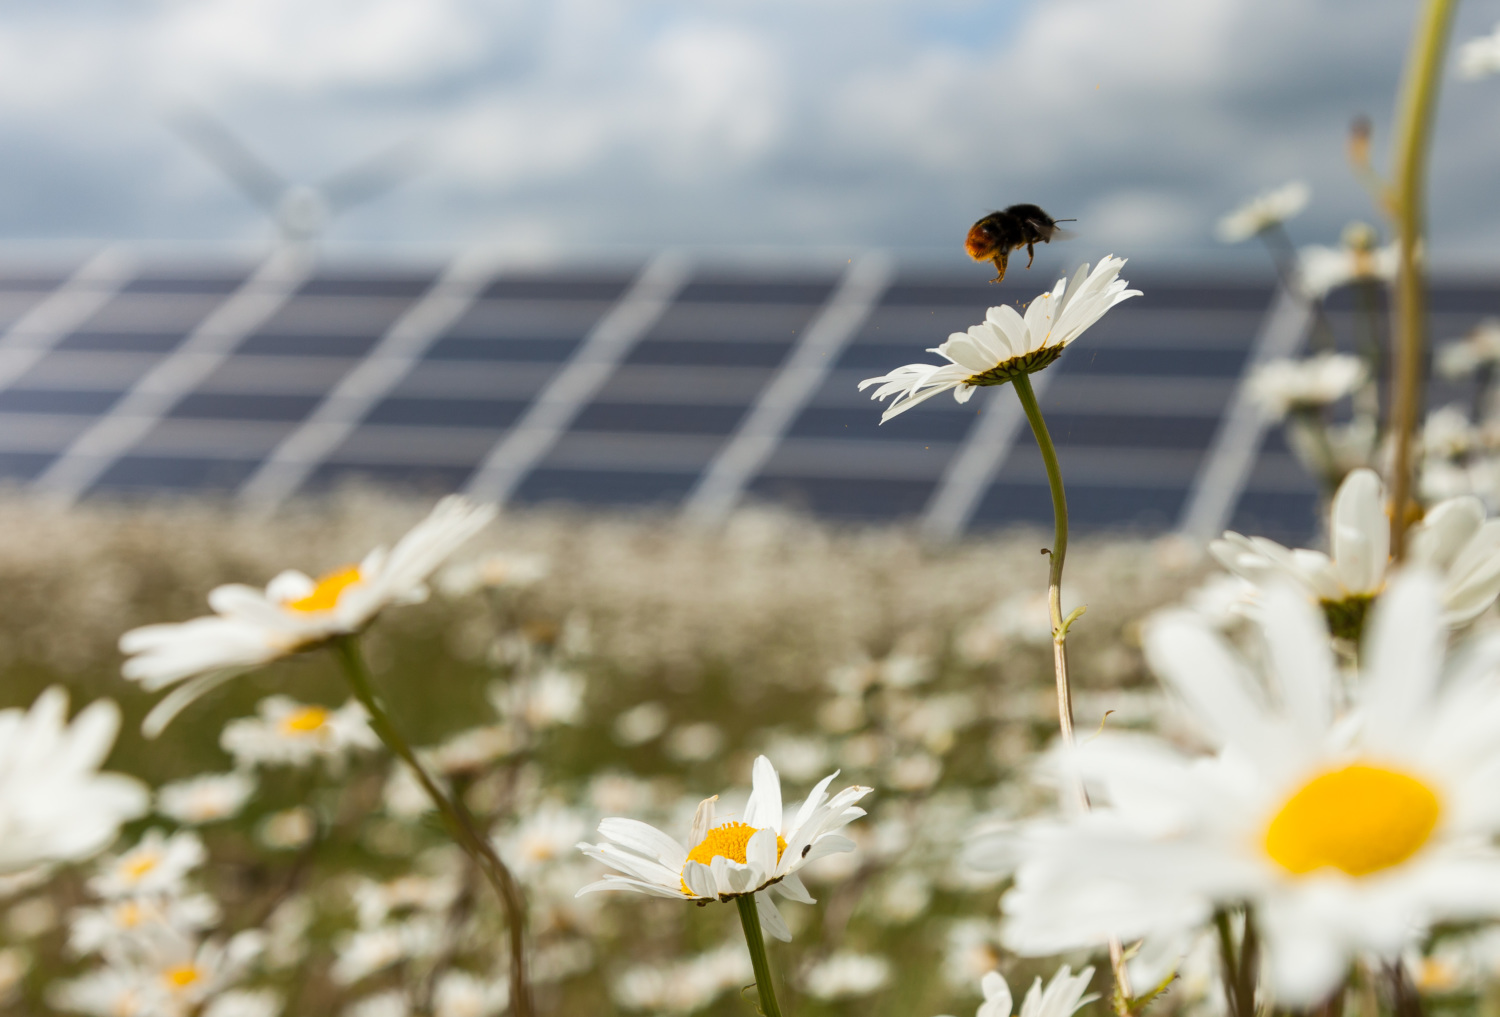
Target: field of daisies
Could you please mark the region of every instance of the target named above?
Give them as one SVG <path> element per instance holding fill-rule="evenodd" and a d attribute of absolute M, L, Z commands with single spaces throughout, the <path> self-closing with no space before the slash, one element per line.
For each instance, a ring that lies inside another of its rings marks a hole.
<path fill-rule="evenodd" d="M 445 792 L 461 798 L 524 894 L 527 976 L 535 1013 L 752 1014 L 755 985 L 734 905 L 697 908 L 682 890 L 656 895 L 579 891 L 613 871 L 577 847 L 614 816 L 651 824 L 688 849 L 701 801 L 718 794 L 715 823 L 784 821 L 779 810 L 746 813 L 758 755 L 772 765 L 788 819 L 825 776 L 830 800 L 849 786 L 867 814 L 830 833 L 855 847 L 812 859 L 796 874 L 815 904 L 777 904 L 791 942 L 770 946 L 784 1012 L 970 1014 L 981 1001 L 981 978 L 1002 968 L 1015 982 L 1056 968 L 1005 952 L 996 911 L 1006 866 L 998 859 L 965 860 L 976 832 L 1047 810 L 1056 799 L 1048 781 L 1032 780 L 1031 762 L 1056 734 L 1042 533 L 930 548 L 901 530 L 844 532 L 775 513 L 746 513 L 708 534 L 667 520 L 457 513 L 422 522 L 429 505 L 359 493 L 276 520 L 234 516 L 212 506 L 85 509 L 46 517 L 23 501 L 0 503 L 0 650 L 7 703 L 28 710 L 0 715 L 1 990 L 6 1014 L 476 1016 L 507 1012 L 511 965 L 505 910 L 419 786 L 384 745 L 326 647 L 283 653 L 295 636 L 246 601 L 245 632 L 188 621 L 206 612 L 205 596 L 232 583 L 284 584 L 283 605 L 317 592 L 278 577 L 290 565 L 327 579 L 379 546 L 426 554 L 359 648 L 391 719 Z M 1139 622 L 1215 569 L 1188 546 L 1172 541 L 1078 543 L 1069 596 L 1088 600 L 1088 623 L 1074 637 L 1079 723 L 1125 730 L 1156 723 L 1165 702 L 1139 653 Z M 243 671 L 183 708 L 154 739 L 140 726 L 170 692 L 147 690 L 162 671 L 207 668 L 239 653 Z M 169 619 L 196 645 L 121 657 L 116 639 Z M 247 593 L 217 592 L 212 604 L 227 612 Z"/>
<path fill-rule="evenodd" d="M 1312 196 L 1297 182 L 1265 192 L 1222 219 L 1221 239 L 1265 242 L 1288 298 L 1307 311 L 1308 354 L 1261 366 L 1246 388 L 1324 489 L 1314 549 L 1231 532 L 1202 547 L 1177 537 L 1070 540 L 1066 474 L 1031 382 L 1105 315 L 1127 315 L 1141 298 L 1120 256 L 1085 265 L 1028 300 L 975 309 L 977 324 L 861 385 L 893 428 L 929 399 L 1003 386 L 1018 399 L 1047 470 L 1054 526 L 936 546 L 903 529 L 843 529 L 753 508 L 712 529 L 670 518 L 507 512 L 454 495 L 429 504 L 359 490 L 269 515 L 192 502 L 56 509 L 15 494 L 0 505 L 0 1010 L 93 1017 L 517 1017 L 571 1014 L 1068 1017 L 1076 1012 L 1254 1017 L 1500 1014 L 1500 439 L 1500 323 L 1479 321 L 1459 339 L 1428 336 L 1421 195 L 1453 0 L 1423 0 L 1397 109 L 1389 175 L 1374 167 L 1369 122 L 1355 123 L 1348 151 L 1384 225 L 1351 224 L 1338 247 L 1294 247 L 1288 225 Z M 1013 205 L 967 246 L 1004 274 L 1010 253 L 1051 239 L 1056 223 L 1034 205 Z M 1465 43 L 1457 64 L 1469 79 L 1500 73 L 1500 33 Z M 1470 390 L 1452 407 L 1423 405 L 1432 364 Z M 1349 289 L 1360 309 L 1351 327 L 1324 299 Z"/>

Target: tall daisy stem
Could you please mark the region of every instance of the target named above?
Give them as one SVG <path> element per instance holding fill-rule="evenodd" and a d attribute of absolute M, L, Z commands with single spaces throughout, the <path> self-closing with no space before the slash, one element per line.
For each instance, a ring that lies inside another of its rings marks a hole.
<path fill-rule="evenodd" d="M 1396 560 L 1403 556 L 1414 468 L 1412 446 L 1421 402 L 1426 340 L 1426 300 L 1422 242 L 1425 222 L 1424 195 L 1433 120 L 1448 36 L 1457 0 L 1427 0 L 1415 33 L 1406 66 L 1398 112 L 1396 171 L 1392 197 L 1398 240 L 1399 265 L 1397 280 L 1392 394 L 1391 427 L 1395 445 L 1392 469 L 1391 553 Z"/>
<path fill-rule="evenodd" d="M 1060 733 L 1065 745 L 1071 749 L 1075 744 L 1071 695 L 1066 648 L 1068 628 L 1081 612 L 1081 607 L 1065 618 L 1062 613 L 1061 586 L 1068 540 L 1069 524 L 1064 482 L 1055 449 L 1028 375 L 1019 373 L 1012 382 L 1035 438 L 1046 469 L 1054 514 L 1054 539 L 1050 554 L 1048 601 L 1053 638 L 1054 668 Z M 1110 960 L 1117 987 L 1116 998 L 1127 1006 L 1133 996 L 1122 945 L 1118 938 L 1111 937 L 1109 944 Z M 1075 777 L 1072 790 L 1076 805 L 1082 811 L 1089 810 L 1089 800 L 1081 778 Z"/>
<path fill-rule="evenodd" d="M 760 1010 L 764 1017 L 783 1017 L 776 997 L 766 947 L 759 919 L 755 895 L 751 893 L 738 896 L 736 900 L 744 934 L 751 958 L 759 999 Z"/>
<path fill-rule="evenodd" d="M 516 1017 L 532 1017 L 534 1009 L 527 977 L 525 947 L 526 913 L 524 898 L 518 883 L 485 836 L 478 831 L 469 812 L 441 790 L 394 724 L 375 691 L 356 636 L 345 636 L 337 639 L 332 644 L 353 693 L 369 714 L 371 726 L 387 747 L 408 766 L 440 814 L 452 838 L 471 858 L 499 898 L 507 922 L 510 952 L 510 1013 Z"/>
<path fill-rule="evenodd" d="M 1066 649 L 1067 627 L 1064 623 L 1061 605 L 1061 584 L 1067 548 L 1069 525 L 1065 489 L 1055 449 L 1028 376 L 1023 373 L 1014 378 L 1012 384 L 1020 400 L 1044 461 L 1051 495 L 1055 531 L 1053 545 L 1048 553 L 1050 560 L 1048 602 L 1053 636 L 1054 666 L 1060 731 L 1065 744 L 1071 748 L 1075 741 Z M 1075 793 L 1079 805 L 1086 809 L 1089 804 L 1081 782 L 1076 782 Z"/>

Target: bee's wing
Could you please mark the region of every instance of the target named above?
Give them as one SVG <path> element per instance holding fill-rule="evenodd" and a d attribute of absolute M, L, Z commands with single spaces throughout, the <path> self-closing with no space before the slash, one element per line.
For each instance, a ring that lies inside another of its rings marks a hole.
<path fill-rule="evenodd" d="M 1075 236 L 1075 232 L 1058 226 L 1055 220 L 1032 217 L 1027 217 L 1024 221 L 1026 225 L 1033 234 L 1043 238 L 1047 241 L 1071 239 Z"/>

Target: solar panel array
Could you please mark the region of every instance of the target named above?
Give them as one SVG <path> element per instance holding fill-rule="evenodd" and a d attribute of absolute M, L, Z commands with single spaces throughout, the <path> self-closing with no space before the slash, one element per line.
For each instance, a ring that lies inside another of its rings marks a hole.
<path fill-rule="evenodd" d="M 920 351 L 979 319 L 985 306 L 1041 287 L 989 286 L 980 272 L 945 277 L 874 252 L 834 266 L 782 270 L 709 263 L 670 252 L 621 268 L 527 268 L 471 253 L 428 269 L 348 269 L 287 249 L 256 266 L 154 264 L 111 250 L 60 276 L 8 271 L 0 289 L 0 475 L 59 498 L 204 490 L 269 505 L 355 477 L 427 491 L 462 490 L 503 501 L 668 506 L 711 520 L 748 501 L 783 503 L 829 517 L 870 520 L 915 519 L 937 536 L 1051 516 L 1043 467 L 1009 388 L 986 389 L 963 407 L 943 396 L 886 424 L 855 382 L 927 356 Z M 1209 531 L 1223 524 L 1291 537 L 1310 533 L 1315 491 L 1279 436 L 1244 399 L 1240 381 L 1254 361 L 1297 349 L 1307 325 L 1307 308 L 1263 286 L 1130 276 L 1148 294 L 1112 312 L 1054 367 L 1034 377 L 1065 469 L 1076 527 Z M 1500 293 L 1480 287 L 1444 287 L 1436 295 L 1438 334 L 1455 334 L 1500 307 Z"/>

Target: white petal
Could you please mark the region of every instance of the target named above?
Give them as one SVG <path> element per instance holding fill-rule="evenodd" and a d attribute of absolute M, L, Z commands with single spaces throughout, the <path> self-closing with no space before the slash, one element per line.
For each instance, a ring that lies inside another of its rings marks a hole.
<path fill-rule="evenodd" d="M 999 971 L 990 971 L 981 978 L 981 989 L 985 1002 L 978 1011 L 979 1017 L 1010 1017 L 1013 1006 L 1012 993 L 1004 976 Z"/>
<path fill-rule="evenodd" d="M 1368 469 L 1357 469 L 1346 477 L 1335 496 L 1332 509 L 1332 539 L 1333 557 L 1339 580 L 1349 593 L 1376 592 L 1382 584 L 1389 557 L 1390 523 L 1385 511 L 1385 491 L 1378 475 Z"/>
<path fill-rule="evenodd" d="M 784 919 L 769 893 L 764 890 L 755 894 L 758 918 L 764 934 L 782 942 L 790 942 L 792 937 Z"/>
<path fill-rule="evenodd" d="M 785 876 L 780 883 L 776 884 L 773 889 L 787 899 L 806 904 L 815 904 L 816 900 L 810 895 L 797 873 L 792 873 Z"/>
<path fill-rule="evenodd" d="M 658 861 L 667 868 L 676 871 L 680 870 L 687 858 L 688 850 L 673 838 L 653 826 L 633 819 L 612 817 L 601 820 L 598 829 L 600 834 L 609 840 Z"/>
<path fill-rule="evenodd" d="M 752 881 L 755 886 L 761 886 L 776 876 L 778 867 L 777 845 L 778 835 L 774 828 L 768 827 L 759 830 L 752 835 L 746 847 L 747 863 L 751 871 Z"/>
<path fill-rule="evenodd" d="M 1485 519 L 1484 507 L 1478 498 L 1471 496 L 1448 499 L 1428 510 L 1421 521 L 1409 530 L 1407 560 L 1413 564 L 1426 566 L 1440 572 L 1445 571 L 1453 564 L 1459 552 L 1479 530 Z"/>
<path fill-rule="evenodd" d="M 1367 738 L 1373 745 L 1399 744 L 1413 723 L 1424 715 L 1441 671 L 1446 632 L 1441 616 L 1436 579 L 1427 572 L 1409 570 L 1396 577 L 1376 603 L 1362 654 L 1364 678 L 1363 700 L 1367 718 Z"/>
<path fill-rule="evenodd" d="M 688 861 L 682 870 L 681 877 L 694 895 L 700 898 L 717 899 L 718 893 L 715 877 L 708 866 L 696 861 Z"/>
<path fill-rule="evenodd" d="M 768 758 L 762 754 L 756 758 L 752 770 L 752 791 L 746 805 L 743 822 L 758 829 L 769 828 L 779 831 L 784 818 L 783 813 L 781 789 L 779 776 Z"/>
<path fill-rule="evenodd" d="M 719 796 L 714 796 L 700 801 L 695 813 L 691 827 L 690 843 L 695 846 L 702 843 L 708 832 L 715 824 L 715 804 Z"/>
<path fill-rule="evenodd" d="M 1267 650 L 1278 691 L 1290 717 L 1310 740 L 1320 739 L 1331 723 L 1335 691 L 1334 665 L 1324 618 L 1301 590 L 1288 584 L 1279 584 L 1265 594 L 1263 610 Z"/>
<path fill-rule="evenodd" d="M 1276 753 L 1280 741 L 1273 736 L 1265 707 L 1252 692 L 1253 684 L 1236 654 L 1202 619 L 1180 610 L 1160 613 L 1147 621 L 1143 639 L 1146 658 L 1153 671 L 1181 695 L 1211 736 L 1223 745 L 1235 744 L 1261 758 Z"/>

